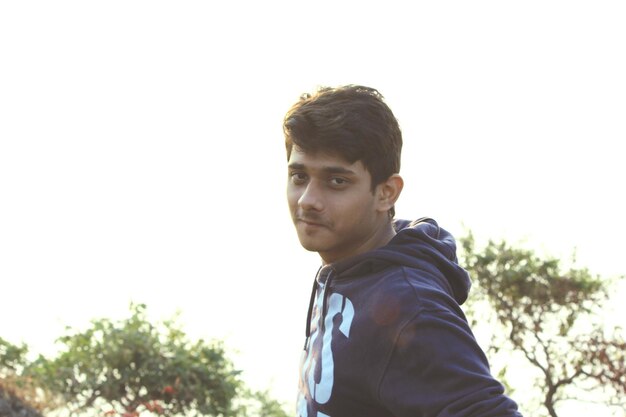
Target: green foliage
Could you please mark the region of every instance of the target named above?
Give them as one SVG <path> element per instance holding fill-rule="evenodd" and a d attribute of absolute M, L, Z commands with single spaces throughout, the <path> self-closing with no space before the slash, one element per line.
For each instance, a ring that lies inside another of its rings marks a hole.
<path fill-rule="evenodd" d="M 129 319 L 118 321 L 103 319 L 93 320 L 87 330 L 79 331 L 68 328 L 67 333 L 57 340 L 63 346 L 54 358 L 39 356 L 33 363 L 27 360 L 28 347 L 24 344 L 15 346 L 0 337 L 0 406 L 10 411 L 36 416 L 39 410 L 54 410 L 59 417 L 64 413 L 106 416 L 137 417 L 141 415 L 168 416 L 249 417 L 287 417 L 282 404 L 271 398 L 267 392 L 254 392 L 246 388 L 220 342 L 189 341 L 174 319 L 155 325 L 146 320 L 145 305 L 131 305 Z"/>
<path fill-rule="evenodd" d="M 287 417 L 290 415 L 284 410 L 284 405 L 270 397 L 269 392 L 265 391 L 259 392 L 254 392 L 249 390 L 245 390 L 240 397 L 235 415 L 242 417 Z"/>
<path fill-rule="evenodd" d="M 607 298 L 609 287 L 607 281 L 593 275 L 585 268 L 577 269 L 572 267 L 564 271 L 558 259 L 542 259 L 532 251 L 509 246 L 506 242 L 489 241 L 485 248 L 478 252 L 472 233 L 460 240 L 463 251 L 464 265 L 470 273 L 474 282 L 473 293 L 467 308 L 468 317 L 476 319 L 479 314 L 483 320 L 486 313 L 472 309 L 481 301 L 487 300 L 495 322 L 504 332 L 494 334 L 489 351 L 496 352 L 505 347 L 521 353 L 541 374 L 538 384 L 542 391 L 542 403 L 551 416 L 557 417 L 556 404 L 576 394 L 571 389 L 580 386 L 590 387 L 606 393 L 606 404 L 623 406 L 623 402 L 611 398 L 626 398 L 626 384 L 625 345 L 618 328 L 608 338 L 601 319 L 602 304 Z M 590 399 L 597 400 L 595 393 Z"/>
<path fill-rule="evenodd" d="M 0 337 L 0 416 L 5 417 L 15 416 L 28 417 L 40 417 L 43 410 L 54 408 L 57 404 L 55 402 L 55 396 L 48 391 L 38 386 L 36 381 L 23 375 L 23 371 L 28 365 L 27 355 L 28 349 L 26 344 L 14 345 Z"/>
<path fill-rule="evenodd" d="M 232 403 L 242 384 L 221 343 L 189 342 L 174 321 L 166 321 L 159 327 L 153 325 L 145 319 L 145 305 L 132 305 L 130 318 L 117 322 L 106 319 L 93 320 L 90 328 L 81 332 L 68 329 L 68 333 L 58 340 L 64 347 L 55 359 L 39 358 L 29 369 L 30 375 L 51 389 L 62 394 L 67 404 L 76 410 L 99 409 L 109 415 L 120 414 L 128 417 L 147 412 L 168 416 L 172 415 L 225 416 L 232 415 Z"/>
<path fill-rule="evenodd" d="M 253 394 L 253 399 L 257 401 L 258 405 L 258 411 L 256 415 L 258 417 L 287 417 L 290 415 L 284 410 L 284 405 L 275 400 L 270 397 L 268 392 L 258 392 Z M 245 416 L 249 416 L 251 414 L 245 414 Z"/>
<path fill-rule="evenodd" d="M 8 372 L 13 373 L 18 372 L 27 362 L 26 356 L 28 352 L 28 348 L 25 344 L 19 345 L 14 345 L 0 337 L 0 377 Z"/>

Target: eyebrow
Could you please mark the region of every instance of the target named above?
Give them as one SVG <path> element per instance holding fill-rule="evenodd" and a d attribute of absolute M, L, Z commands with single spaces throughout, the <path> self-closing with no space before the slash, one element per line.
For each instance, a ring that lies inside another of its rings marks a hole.
<path fill-rule="evenodd" d="M 357 174 L 353 171 L 344 167 L 336 166 L 325 166 L 321 168 L 322 172 L 329 174 L 338 174 L 353 175 Z M 306 165 L 299 163 L 292 163 L 288 165 L 288 169 L 301 170 L 306 170 Z"/>

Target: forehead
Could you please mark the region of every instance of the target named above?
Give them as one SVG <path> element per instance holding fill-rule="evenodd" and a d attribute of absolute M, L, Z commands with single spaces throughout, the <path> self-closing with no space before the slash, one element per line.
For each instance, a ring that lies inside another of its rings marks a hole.
<path fill-rule="evenodd" d="M 322 171 L 343 171 L 341 170 L 351 171 L 358 175 L 368 173 L 361 161 L 357 161 L 352 163 L 348 161 L 343 157 L 337 153 L 319 152 L 305 152 L 295 145 L 292 149 L 288 163 L 290 168 L 301 168 L 313 171 L 317 170 Z"/>

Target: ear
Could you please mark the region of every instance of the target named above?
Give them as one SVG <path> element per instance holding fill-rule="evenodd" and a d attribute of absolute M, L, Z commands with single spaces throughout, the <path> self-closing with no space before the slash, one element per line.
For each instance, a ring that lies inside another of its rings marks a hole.
<path fill-rule="evenodd" d="M 383 212 L 388 212 L 392 208 L 393 208 L 403 188 L 404 183 L 402 177 L 398 174 L 393 174 L 384 182 L 378 185 L 376 191 L 377 195 L 378 211 Z"/>

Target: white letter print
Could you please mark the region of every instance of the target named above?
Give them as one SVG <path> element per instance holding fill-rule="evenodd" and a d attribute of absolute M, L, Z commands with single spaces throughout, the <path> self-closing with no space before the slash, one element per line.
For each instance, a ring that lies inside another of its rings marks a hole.
<path fill-rule="evenodd" d="M 311 354 L 312 348 L 319 334 L 320 325 L 311 336 L 309 351 L 305 353 L 307 357 L 304 362 L 302 371 L 303 380 L 307 381 L 310 393 L 315 401 L 319 404 L 324 404 L 328 402 L 331 396 L 334 382 L 334 359 L 332 351 L 333 319 L 338 315 L 342 316 L 341 323 L 337 329 L 348 339 L 354 315 L 354 308 L 352 303 L 348 298 L 336 293 L 330 295 L 328 302 L 328 311 L 324 318 L 325 331 L 323 335 L 321 351 L 321 375 L 319 384 L 314 381 L 314 375 L 317 363 Z M 300 417 L 308 417 L 306 401 L 301 395 L 298 402 L 298 409 Z M 318 412 L 316 417 L 327 417 L 324 413 Z M 324 303 L 318 303 L 319 306 Z"/>
<path fill-rule="evenodd" d="M 311 387 L 312 377 L 309 381 L 309 387 L 317 403 L 322 404 L 327 403 L 330 398 L 334 381 L 334 360 L 331 348 L 332 344 L 332 336 L 333 320 L 336 315 L 341 314 L 343 319 L 339 329 L 348 339 L 349 332 L 354 314 L 354 310 L 350 300 L 337 293 L 332 293 L 329 299 L 328 311 L 325 318 L 325 334 L 323 335 L 321 373 L 320 383 Z M 343 302 L 345 298 L 345 306 L 342 312 Z M 315 370 L 315 362 L 311 368 Z"/>

